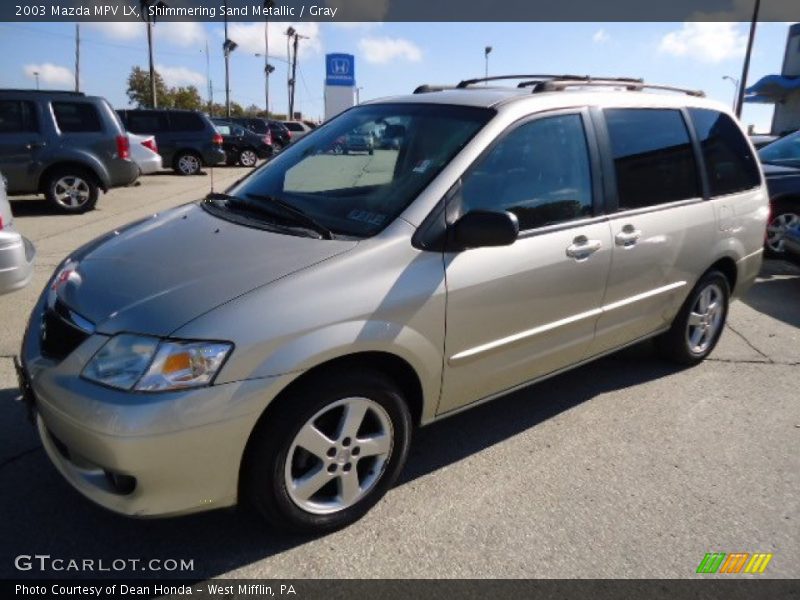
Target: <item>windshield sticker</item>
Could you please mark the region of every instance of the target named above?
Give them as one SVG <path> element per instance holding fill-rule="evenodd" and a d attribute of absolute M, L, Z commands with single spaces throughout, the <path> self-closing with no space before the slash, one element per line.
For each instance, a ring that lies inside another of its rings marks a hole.
<path fill-rule="evenodd" d="M 360 209 L 354 209 L 348 214 L 347 218 L 377 226 L 381 225 L 386 220 L 386 215 L 375 213 Z"/>
<path fill-rule="evenodd" d="M 424 173 L 429 168 L 431 164 L 431 160 L 426 159 L 421 161 L 413 168 L 413 172 L 418 173 Z"/>

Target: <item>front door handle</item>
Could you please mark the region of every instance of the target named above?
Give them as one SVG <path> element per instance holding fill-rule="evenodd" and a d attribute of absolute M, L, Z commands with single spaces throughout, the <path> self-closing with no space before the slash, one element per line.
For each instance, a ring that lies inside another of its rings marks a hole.
<path fill-rule="evenodd" d="M 25 149 L 27 150 L 31 150 L 41 148 L 45 146 L 45 143 L 41 142 L 30 142 L 25 145 Z"/>
<path fill-rule="evenodd" d="M 566 255 L 571 258 L 580 261 L 587 259 L 593 253 L 601 249 L 602 245 L 601 240 L 591 240 L 582 235 L 574 238 L 573 243 L 566 248 Z"/>
<path fill-rule="evenodd" d="M 624 247 L 630 247 L 635 245 L 640 238 L 642 233 L 641 230 L 635 229 L 633 225 L 627 224 L 622 229 L 615 237 L 615 241 L 616 245 Z"/>

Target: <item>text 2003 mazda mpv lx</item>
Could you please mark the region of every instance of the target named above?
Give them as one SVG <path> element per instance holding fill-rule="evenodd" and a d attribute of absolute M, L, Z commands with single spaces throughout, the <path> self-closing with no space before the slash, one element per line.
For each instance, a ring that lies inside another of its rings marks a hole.
<path fill-rule="evenodd" d="M 665 356 L 689 365 L 710 354 L 722 331 L 730 299 L 748 289 L 760 267 L 768 200 L 757 160 L 739 126 L 725 108 L 694 93 L 655 92 L 637 80 L 589 80 L 539 77 L 516 88 L 493 88 L 471 83 L 357 106 L 314 131 L 228 190 L 114 231 L 75 251 L 57 270 L 34 309 L 23 345 L 20 372 L 25 395 L 35 406 L 40 434 L 52 462 L 79 491 L 108 509 L 135 516 L 169 515 L 249 502 L 271 522 L 294 529 L 324 531 L 350 523 L 365 513 L 394 483 L 407 457 L 412 429 L 654 335 Z M 389 127 L 401 133 L 399 148 L 377 149 L 372 156 L 336 154 L 337 140 L 353 131 Z"/>

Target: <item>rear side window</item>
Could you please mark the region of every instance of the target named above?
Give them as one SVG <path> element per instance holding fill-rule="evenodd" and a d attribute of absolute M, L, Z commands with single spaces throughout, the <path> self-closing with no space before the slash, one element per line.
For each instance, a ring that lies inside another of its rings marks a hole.
<path fill-rule="evenodd" d="M 736 123 L 727 115 L 714 110 L 691 108 L 689 112 L 701 145 L 711 196 L 723 195 L 751 189 L 760 185 L 761 181 L 759 167 L 747 141 Z"/>
<path fill-rule="evenodd" d="M 604 111 L 609 134 L 617 182 L 620 210 L 634 209 L 694 198 L 702 197 L 696 162 L 687 127 L 680 111 L 661 109 L 608 109 Z"/>
<path fill-rule="evenodd" d="M 95 106 L 89 103 L 69 102 L 53 102 L 52 107 L 56 122 L 59 129 L 63 132 L 97 132 L 102 131 L 102 127 L 99 115 Z"/>
<path fill-rule="evenodd" d="M 300 132 L 304 131 L 304 130 L 303 126 L 297 123 L 288 122 L 290 123 L 285 123 L 286 128 L 290 130 L 291 131 Z"/>
<path fill-rule="evenodd" d="M 171 131 L 202 131 L 206 128 L 204 122 L 200 116 L 194 113 L 188 112 L 174 112 L 169 115 Z"/>
<path fill-rule="evenodd" d="M 8 100 L 0 100 L 0 134 L 7 133 L 11 133 L 34 132 L 38 131 L 38 126 L 33 103 L 28 101 Z"/>
<path fill-rule="evenodd" d="M 166 116 L 163 112 L 149 111 L 131 111 L 127 113 L 127 130 L 134 133 L 141 134 L 150 134 L 159 133 L 167 130 L 168 126 Z"/>
<path fill-rule="evenodd" d="M 471 210 L 505 210 L 517 215 L 521 231 L 592 216 L 592 202 L 590 157 L 581 115 L 571 114 L 538 119 L 519 126 L 502 139 L 464 178 L 462 189 L 462 205 L 464 213 Z"/>
<path fill-rule="evenodd" d="M 255 133 L 264 134 L 267 132 L 268 128 L 265 122 L 258 120 L 253 120 L 242 124 Z"/>

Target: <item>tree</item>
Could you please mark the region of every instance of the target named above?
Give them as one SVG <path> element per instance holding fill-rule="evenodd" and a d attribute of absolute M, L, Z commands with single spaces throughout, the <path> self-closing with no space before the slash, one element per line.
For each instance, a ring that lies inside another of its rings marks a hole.
<path fill-rule="evenodd" d="M 149 71 L 143 69 L 134 65 L 128 78 L 128 87 L 126 92 L 130 101 L 140 108 L 148 107 L 152 107 L 151 96 L 150 78 Z M 171 107 L 173 103 L 172 90 L 168 89 L 163 79 L 160 74 L 156 71 L 155 76 L 157 102 L 159 106 L 167 108 Z"/>
<path fill-rule="evenodd" d="M 205 108 L 204 103 L 196 87 L 191 85 L 190 86 L 173 88 L 170 91 L 172 98 L 174 108 L 194 110 L 202 110 Z"/>

